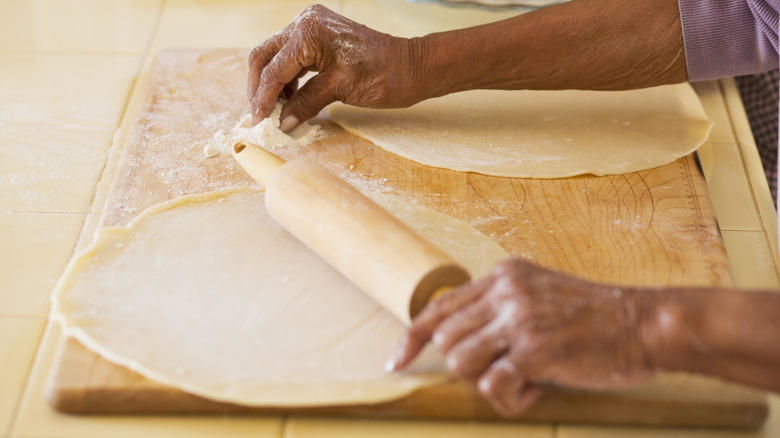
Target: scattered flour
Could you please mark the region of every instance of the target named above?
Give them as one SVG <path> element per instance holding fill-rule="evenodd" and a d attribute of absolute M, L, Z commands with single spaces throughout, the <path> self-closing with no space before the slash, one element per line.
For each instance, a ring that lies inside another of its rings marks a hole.
<path fill-rule="evenodd" d="M 244 115 L 241 119 L 230 131 L 218 130 L 214 135 L 213 141 L 204 147 L 204 154 L 208 157 L 226 154 L 230 154 L 230 148 L 235 140 L 243 140 L 270 150 L 283 147 L 304 146 L 321 137 L 323 133 L 319 125 L 312 125 L 306 122 L 302 123 L 288 134 L 286 134 L 280 130 L 280 115 L 283 103 L 278 101 L 271 114 L 255 126 L 251 126 L 252 118 L 251 114 Z"/>

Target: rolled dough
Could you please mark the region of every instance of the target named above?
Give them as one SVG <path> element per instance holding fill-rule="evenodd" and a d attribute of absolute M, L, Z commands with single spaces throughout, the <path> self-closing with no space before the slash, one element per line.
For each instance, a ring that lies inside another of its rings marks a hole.
<path fill-rule="evenodd" d="M 307 406 L 374 403 L 399 398 L 422 386 L 438 384 L 451 378 L 432 349 L 405 374 L 387 374 L 382 368 L 405 327 L 274 222 L 265 210 L 262 190 L 244 187 L 179 198 L 150 208 L 125 227 L 99 229 L 94 244 L 73 260 L 54 292 L 53 313 L 68 333 L 108 360 L 128 367 L 152 379 L 210 399 L 256 406 Z M 375 199 L 425 237 L 432 239 L 477 276 L 483 275 L 490 266 L 508 255 L 497 244 L 465 223 L 426 208 L 379 195 Z"/>
<path fill-rule="evenodd" d="M 692 152 L 706 140 L 712 127 L 695 92 L 688 83 L 630 91 L 511 91 L 479 90 L 457 93 L 425 101 L 406 109 L 375 110 L 336 104 L 329 106 L 330 119 L 349 132 L 367 139 L 389 151 L 429 166 L 507 177 L 554 178 L 589 173 L 599 175 L 628 173 L 664 165 Z"/>

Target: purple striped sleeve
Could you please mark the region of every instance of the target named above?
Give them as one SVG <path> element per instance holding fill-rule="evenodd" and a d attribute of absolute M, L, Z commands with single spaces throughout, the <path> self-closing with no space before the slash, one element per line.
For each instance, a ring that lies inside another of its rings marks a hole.
<path fill-rule="evenodd" d="M 780 0 L 678 0 L 681 16 L 687 68 L 690 81 L 699 81 L 760 72 L 778 68 L 778 9 L 780 9 Z"/>

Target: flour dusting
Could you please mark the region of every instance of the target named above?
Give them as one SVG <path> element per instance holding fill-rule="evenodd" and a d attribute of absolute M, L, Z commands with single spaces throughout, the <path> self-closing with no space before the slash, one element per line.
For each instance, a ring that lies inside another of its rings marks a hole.
<path fill-rule="evenodd" d="M 271 114 L 256 125 L 252 126 L 252 117 L 250 113 L 245 114 L 235 126 L 229 131 L 219 130 L 214 134 L 213 141 L 204 147 L 204 154 L 208 157 L 213 157 L 230 153 L 230 148 L 235 140 L 243 140 L 269 150 L 285 147 L 298 146 L 304 146 L 321 137 L 323 133 L 319 125 L 312 125 L 304 121 L 288 134 L 280 130 L 280 118 L 283 102 L 277 102 Z"/>

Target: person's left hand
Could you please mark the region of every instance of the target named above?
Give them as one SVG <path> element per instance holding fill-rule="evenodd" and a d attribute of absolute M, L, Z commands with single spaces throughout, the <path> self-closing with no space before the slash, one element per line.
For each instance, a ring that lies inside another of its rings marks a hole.
<path fill-rule="evenodd" d="M 300 123 L 313 117 L 328 104 L 338 101 L 357 106 L 375 108 L 391 108 L 406 107 L 423 100 L 429 87 L 419 81 L 420 60 L 419 39 L 401 38 L 378 32 L 348 19 L 320 5 L 313 5 L 306 8 L 293 22 L 250 51 L 247 95 L 252 107 L 253 123 L 257 123 L 270 114 L 280 96 L 289 99 L 281 112 L 282 130 L 287 132 Z M 298 80 L 309 71 L 318 73 L 299 89 Z"/>
<path fill-rule="evenodd" d="M 388 369 L 397 370 L 407 366 L 430 340 L 445 354 L 447 368 L 474 385 L 495 409 L 505 415 L 518 414 L 531 405 L 541 394 L 540 383 L 587 389 L 614 389 L 637 383 L 650 377 L 653 369 L 641 338 L 643 308 L 639 290 L 600 285 L 558 273 L 516 259 L 500 264 L 485 278 L 458 288 L 449 294 L 428 304 L 418 316 L 401 340 L 397 351 L 388 363 Z"/>

